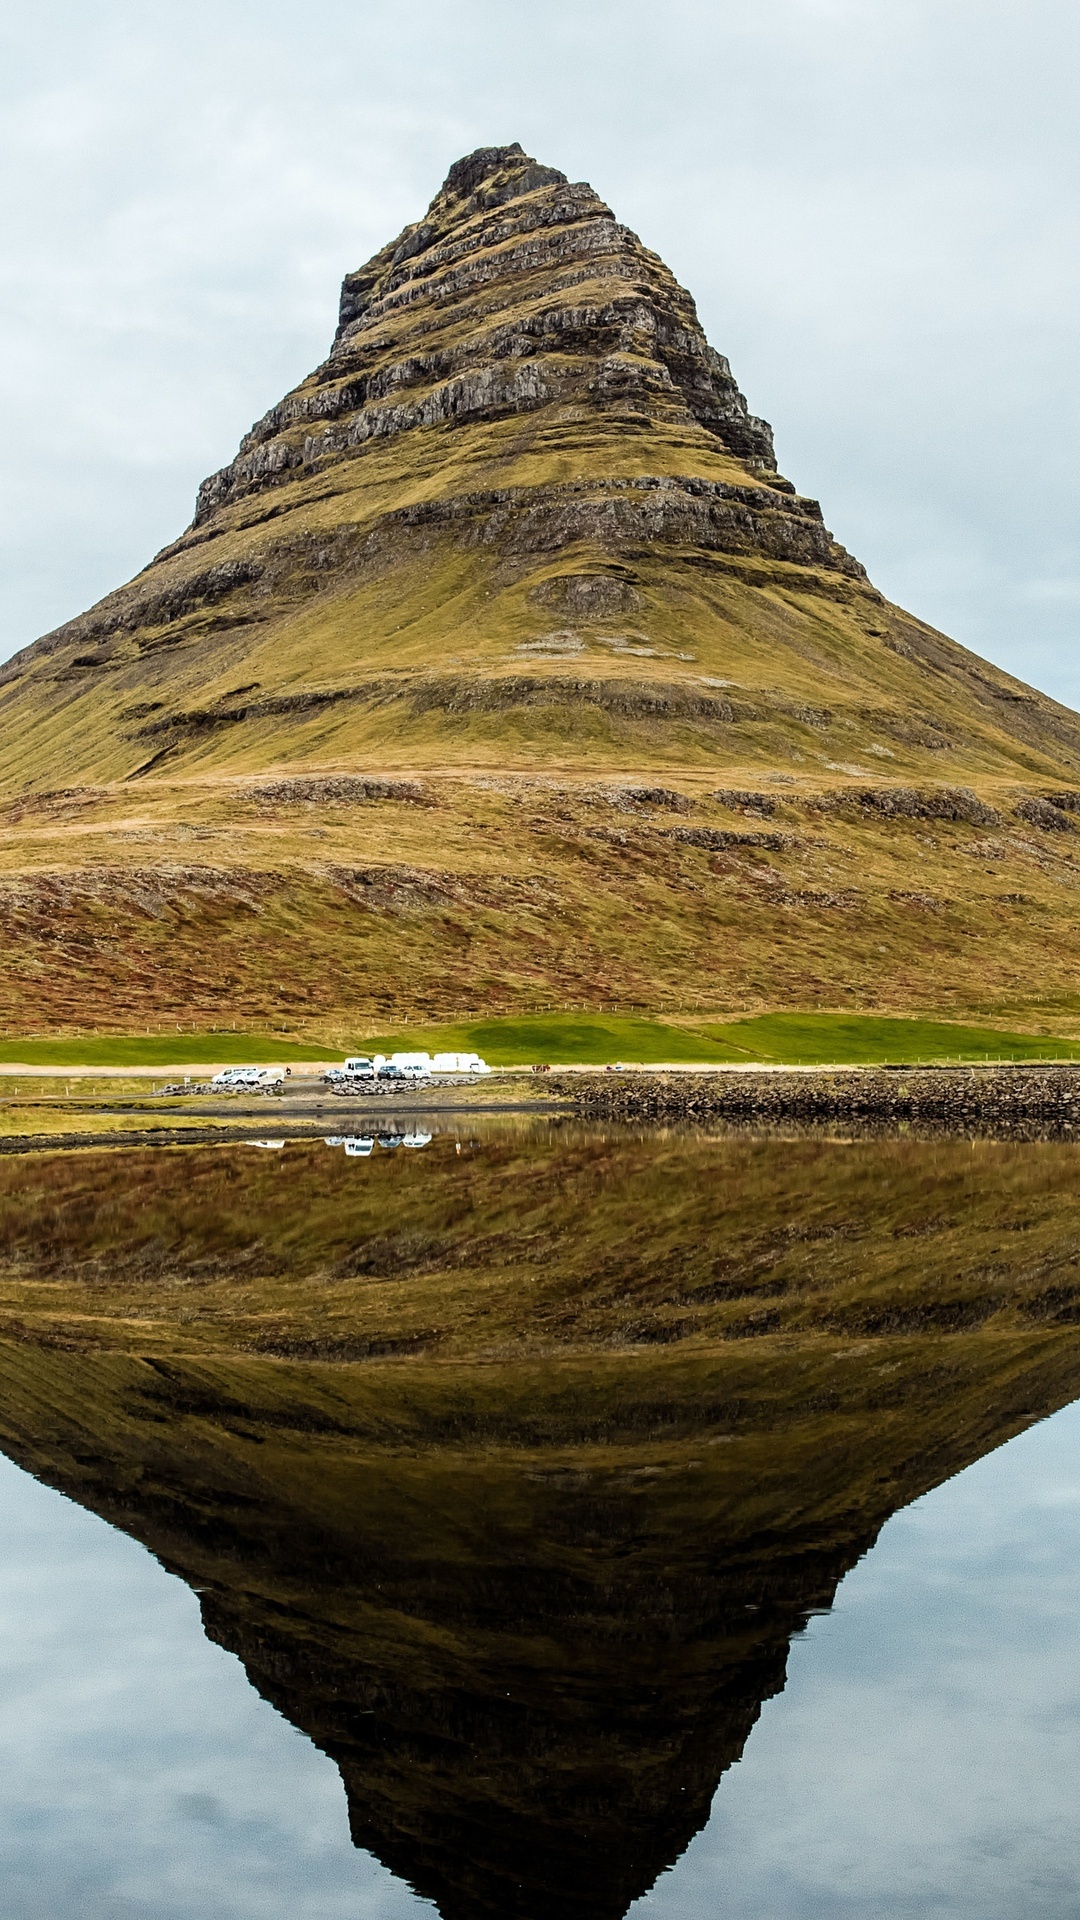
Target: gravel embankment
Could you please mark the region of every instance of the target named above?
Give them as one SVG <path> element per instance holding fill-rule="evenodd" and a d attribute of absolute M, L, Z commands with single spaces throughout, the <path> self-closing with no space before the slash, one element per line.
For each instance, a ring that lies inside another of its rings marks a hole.
<path fill-rule="evenodd" d="M 1073 1065 L 1002 1065 L 940 1068 L 896 1067 L 835 1068 L 694 1073 L 646 1073 L 553 1076 L 547 1091 L 573 1106 L 580 1117 L 640 1123 L 665 1123 L 719 1119 L 766 1122 L 916 1123 L 959 1132 L 1080 1135 L 1080 1063 Z"/>

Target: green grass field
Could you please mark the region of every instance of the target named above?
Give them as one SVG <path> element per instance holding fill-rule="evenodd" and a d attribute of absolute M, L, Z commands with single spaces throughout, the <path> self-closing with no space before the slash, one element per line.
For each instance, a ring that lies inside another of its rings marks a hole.
<path fill-rule="evenodd" d="M 935 1021 L 865 1015 L 782 1013 L 722 1025 L 706 1021 L 694 1029 L 647 1018 L 582 1014 L 499 1018 L 452 1026 L 410 1027 L 399 1032 L 357 1042 L 357 1050 L 390 1052 L 397 1048 L 472 1048 L 495 1066 L 550 1064 L 603 1065 L 621 1060 L 631 1064 L 694 1063 L 842 1064 L 1001 1059 L 1030 1060 L 1080 1057 L 1080 1045 L 1054 1039 Z"/>
<path fill-rule="evenodd" d="M 922 1061 L 1074 1059 L 1080 1057 L 1080 1045 L 1059 1039 L 922 1019 L 864 1015 L 787 1013 L 768 1015 L 731 1024 L 705 1025 L 700 1031 L 726 1050 L 727 1057 L 781 1064 L 908 1064 Z"/>
<path fill-rule="evenodd" d="M 676 1025 L 647 1017 L 572 1014 L 493 1018 L 454 1025 L 409 1026 L 387 1034 L 356 1039 L 347 1050 L 368 1053 L 407 1049 L 473 1049 L 495 1066 L 562 1065 L 738 1063 L 797 1064 L 915 1063 L 920 1061 L 1080 1059 L 1080 1045 L 1067 1041 L 944 1022 L 868 1015 L 778 1013 L 730 1023 L 703 1020 L 699 1027 Z M 200 1064 L 301 1063 L 341 1057 L 347 1048 L 317 1038 L 302 1041 L 273 1034 L 185 1034 L 129 1037 L 100 1036 L 66 1040 L 4 1039 L 0 1044 L 0 1063 L 34 1066 L 181 1067 Z"/>

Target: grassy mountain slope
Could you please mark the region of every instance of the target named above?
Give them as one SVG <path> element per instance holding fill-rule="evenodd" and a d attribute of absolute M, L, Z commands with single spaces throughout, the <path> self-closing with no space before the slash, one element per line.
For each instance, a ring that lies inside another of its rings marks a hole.
<path fill-rule="evenodd" d="M 344 284 L 339 328 L 329 358 L 246 435 L 236 459 L 202 485 L 192 526 L 131 582 L 0 670 L 0 1022 L 118 1024 L 174 1015 L 452 1011 L 545 998 L 658 1002 L 681 990 L 732 1008 L 833 1000 L 848 988 L 880 1005 L 985 1007 L 1012 993 L 1076 995 L 1073 839 L 1080 773 L 1080 719 L 884 601 L 807 500 L 776 472 L 770 429 L 750 414 L 726 361 L 705 342 L 689 295 L 593 193 L 512 148 L 484 150 L 455 166 L 426 216 Z"/>

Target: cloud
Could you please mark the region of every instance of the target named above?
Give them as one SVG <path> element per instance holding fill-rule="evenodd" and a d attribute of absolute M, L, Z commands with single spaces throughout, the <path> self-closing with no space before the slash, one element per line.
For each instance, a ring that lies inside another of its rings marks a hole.
<path fill-rule="evenodd" d="M 230 1920 L 292 1920 L 299 1911 L 313 1920 L 417 1920 L 432 1910 L 350 1840 L 346 1799 L 335 1766 L 253 1692 L 238 1661 L 205 1639 L 195 1596 L 135 1543 L 0 1458 L 0 1865 L 5 1911 L 32 1920 L 77 1913 L 81 1920 L 202 1920 L 227 1913 Z"/>
<path fill-rule="evenodd" d="M 774 421 L 782 464 L 888 594 L 1061 697 L 1080 699 L 1071 603 L 1026 594 L 1024 583 L 1075 571 L 1080 380 L 1072 344 L 1080 251 L 1072 76 L 1080 43 L 1080 16 L 1058 0 L 896 0 L 778 0 L 767 9 L 732 0 L 626 0 L 619 10 L 558 0 L 416 0 L 408 10 L 356 0 L 97 0 L 42 0 L 0 29 L 0 391 L 9 450 L 0 481 L 0 651 L 10 651 L 129 575 L 187 521 L 198 480 L 230 457 L 243 430 L 326 351 L 341 277 L 423 209 L 454 157 L 476 145 L 514 139 L 598 189 L 693 290 L 713 343 L 729 354 L 753 408 Z"/>
<path fill-rule="evenodd" d="M 1079 1554 L 1076 1469 L 1080 1408 L 1071 1407 L 989 1456 L 888 1523 L 875 1548 L 840 1587 L 833 1615 L 815 1620 L 792 1649 L 785 1692 L 767 1702 L 739 1765 L 720 1783 L 709 1824 L 675 1868 L 631 1912 L 631 1920 L 693 1920 L 720 1912 L 729 1920 L 901 1920 L 948 1915 L 950 1920 L 1064 1920 L 1076 1912 L 1080 1862 L 1075 1816 L 1077 1729 L 1080 1719 L 1080 1630 L 1076 1602 Z"/>

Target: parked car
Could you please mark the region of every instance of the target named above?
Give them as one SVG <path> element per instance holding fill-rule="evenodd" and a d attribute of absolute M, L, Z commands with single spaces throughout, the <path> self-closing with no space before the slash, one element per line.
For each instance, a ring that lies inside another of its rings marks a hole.
<path fill-rule="evenodd" d="M 211 1086 L 221 1088 L 239 1088 L 252 1086 L 258 1084 L 260 1074 L 263 1070 L 256 1067 L 231 1067 L 220 1071 L 212 1077 Z"/>
<path fill-rule="evenodd" d="M 332 1084 L 343 1079 L 354 1080 L 375 1078 L 377 1064 L 367 1056 L 349 1056 L 342 1065 L 328 1068 L 322 1077 L 325 1083 Z"/>

